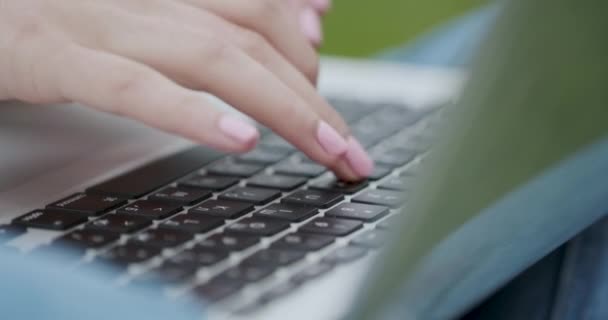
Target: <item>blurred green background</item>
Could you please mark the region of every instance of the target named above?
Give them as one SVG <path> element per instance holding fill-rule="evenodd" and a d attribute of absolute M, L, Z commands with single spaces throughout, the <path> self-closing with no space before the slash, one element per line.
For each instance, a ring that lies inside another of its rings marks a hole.
<path fill-rule="evenodd" d="M 321 51 L 325 54 L 362 57 L 371 55 L 387 48 L 397 46 L 413 39 L 417 36 L 450 19 L 465 13 L 473 8 L 481 6 L 486 0 L 334 0 L 333 8 L 324 20 L 325 34 L 325 40 Z"/>

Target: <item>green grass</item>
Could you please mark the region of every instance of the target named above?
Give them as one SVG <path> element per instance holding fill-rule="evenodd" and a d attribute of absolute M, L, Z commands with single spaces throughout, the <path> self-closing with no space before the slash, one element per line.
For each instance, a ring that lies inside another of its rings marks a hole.
<path fill-rule="evenodd" d="M 367 56 L 387 48 L 401 44 L 414 38 L 425 31 L 429 30 L 434 26 L 446 21 L 486 2 L 482 0 L 347 0 L 334 0 L 334 7 L 325 20 L 325 38 L 322 53 L 335 55 L 358 56 Z"/>

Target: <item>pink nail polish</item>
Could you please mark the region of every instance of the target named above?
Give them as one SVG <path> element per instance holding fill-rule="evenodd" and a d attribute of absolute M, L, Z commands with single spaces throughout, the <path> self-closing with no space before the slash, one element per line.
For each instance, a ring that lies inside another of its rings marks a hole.
<path fill-rule="evenodd" d="M 300 23 L 302 31 L 307 38 L 316 45 L 319 45 L 322 41 L 321 21 L 317 13 L 313 9 L 309 8 L 305 8 L 300 14 Z"/>
<path fill-rule="evenodd" d="M 349 164 L 354 172 L 359 175 L 363 177 L 367 177 L 373 172 L 374 168 L 374 164 L 373 162 L 359 142 L 353 137 L 349 137 L 347 140 L 348 146 L 346 154 L 346 159 Z"/>
<path fill-rule="evenodd" d="M 253 142 L 258 139 L 259 135 L 258 131 L 255 127 L 244 120 L 232 115 L 226 114 L 221 117 L 218 123 L 218 127 L 223 133 L 237 142 L 241 144 L 248 144 Z"/>
<path fill-rule="evenodd" d="M 324 148 L 326 152 L 334 156 L 339 156 L 346 152 L 348 147 L 346 140 L 333 128 L 324 121 L 320 121 L 317 130 L 317 139 L 320 145 Z"/>
<path fill-rule="evenodd" d="M 311 0 L 311 3 L 314 8 L 318 11 L 324 13 L 322 12 L 326 12 L 330 9 L 331 5 L 331 1 L 329 0 Z"/>

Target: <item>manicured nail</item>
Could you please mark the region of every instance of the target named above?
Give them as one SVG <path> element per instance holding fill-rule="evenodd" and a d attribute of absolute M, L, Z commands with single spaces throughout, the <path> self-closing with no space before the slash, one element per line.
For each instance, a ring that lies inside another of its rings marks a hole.
<path fill-rule="evenodd" d="M 311 0 L 311 3 L 314 8 L 318 11 L 323 13 L 328 11 L 330 9 L 331 5 L 331 1 L 329 0 Z"/>
<path fill-rule="evenodd" d="M 367 177 L 373 172 L 374 168 L 374 164 L 373 162 L 359 142 L 353 137 L 349 137 L 347 140 L 348 146 L 346 154 L 346 159 L 350 166 L 353 171 L 357 174 L 363 177 Z"/>
<path fill-rule="evenodd" d="M 306 7 L 300 14 L 300 23 L 302 31 L 307 38 L 316 45 L 319 45 L 322 41 L 321 21 L 317 13 L 311 8 Z"/>
<path fill-rule="evenodd" d="M 320 145 L 324 148 L 326 152 L 334 156 L 338 156 L 344 154 L 347 150 L 348 146 L 346 140 L 333 128 L 324 121 L 320 121 L 317 130 L 317 139 Z"/>
<path fill-rule="evenodd" d="M 234 140 L 238 143 L 243 144 L 248 144 L 253 142 L 258 139 L 259 133 L 257 129 L 251 124 L 235 116 L 226 114 L 221 117 L 218 123 L 219 128 L 224 134 L 228 136 Z"/>

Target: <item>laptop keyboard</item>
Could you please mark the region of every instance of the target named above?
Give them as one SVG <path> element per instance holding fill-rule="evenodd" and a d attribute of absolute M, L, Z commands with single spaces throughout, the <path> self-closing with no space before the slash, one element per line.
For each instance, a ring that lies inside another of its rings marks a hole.
<path fill-rule="evenodd" d="M 0 243 L 24 233 L 26 228 L 58 230 L 64 233 L 49 245 L 38 248 L 33 253 L 44 252 L 54 246 L 70 247 L 75 254 L 74 268 L 85 268 L 100 262 L 118 266 L 117 284 L 138 286 L 160 281 L 181 294 L 191 291 L 208 301 L 218 302 L 239 293 L 245 287 L 259 285 L 254 304 L 262 305 L 296 290 L 300 286 L 346 263 L 354 262 L 381 247 L 404 200 L 403 194 L 413 176 L 413 171 L 428 148 L 428 137 L 420 133 L 438 112 L 419 112 L 393 104 L 377 104 L 371 107 L 364 102 L 334 99 L 330 101 L 351 125 L 354 134 L 370 152 L 377 165 L 376 170 L 367 181 L 352 183 L 337 180 L 327 169 L 313 162 L 281 138 L 265 129 L 259 147 L 244 155 L 225 156 L 202 148 L 195 148 L 152 163 L 16 218 L 11 225 L 0 226 Z M 277 272 L 283 273 L 280 281 L 270 281 Z"/>

